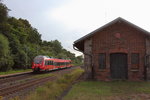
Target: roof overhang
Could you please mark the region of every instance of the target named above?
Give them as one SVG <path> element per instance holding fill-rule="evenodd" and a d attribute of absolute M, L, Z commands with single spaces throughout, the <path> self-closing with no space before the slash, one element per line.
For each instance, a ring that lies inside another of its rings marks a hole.
<path fill-rule="evenodd" d="M 84 52 L 84 41 L 77 41 L 79 42 L 74 42 L 73 47 L 74 45 L 74 49 L 76 47 L 78 51 Z"/>

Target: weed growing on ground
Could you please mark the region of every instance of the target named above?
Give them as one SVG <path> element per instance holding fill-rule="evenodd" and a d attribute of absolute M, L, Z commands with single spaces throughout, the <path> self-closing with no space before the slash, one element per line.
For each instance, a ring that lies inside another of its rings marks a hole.
<path fill-rule="evenodd" d="M 27 96 L 25 100 L 54 100 L 59 96 L 60 96 L 63 91 L 70 85 L 71 85 L 73 81 L 77 79 L 84 71 L 82 69 L 78 68 L 79 69 L 75 69 L 70 73 L 66 74 L 62 76 L 56 76 L 59 78 L 55 81 L 46 83 L 44 86 L 38 87 L 34 93 L 33 92 L 28 96 Z"/>
<path fill-rule="evenodd" d="M 120 81 L 103 82 L 99 81 L 85 81 L 74 85 L 70 92 L 65 96 L 64 100 L 150 100 L 150 87 L 150 82 L 138 82 Z M 149 98 L 149 99 L 143 99 L 145 98 Z"/>

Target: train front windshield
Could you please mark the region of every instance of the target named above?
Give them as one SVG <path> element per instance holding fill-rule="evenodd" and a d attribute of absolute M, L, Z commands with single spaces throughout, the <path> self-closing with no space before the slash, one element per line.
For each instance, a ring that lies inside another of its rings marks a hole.
<path fill-rule="evenodd" d="M 41 64 L 42 62 L 42 58 L 35 58 L 34 60 L 34 64 Z"/>

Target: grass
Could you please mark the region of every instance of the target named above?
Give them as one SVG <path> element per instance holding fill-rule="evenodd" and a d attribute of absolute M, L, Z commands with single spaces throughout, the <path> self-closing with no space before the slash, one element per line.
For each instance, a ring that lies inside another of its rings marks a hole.
<path fill-rule="evenodd" d="M 17 73 L 24 72 L 32 71 L 32 69 L 24 69 L 26 70 L 20 69 L 22 70 L 11 70 L 4 72 L 0 72 L 0 75 L 4 75 Z"/>
<path fill-rule="evenodd" d="M 150 82 L 138 82 L 120 81 L 104 82 L 88 81 L 84 81 L 86 82 L 81 82 L 73 86 L 73 88 L 71 90 L 63 100 L 122 100 L 122 99 L 124 100 L 149 100 L 150 98 L 148 99 L 142 99 L 135 94 L 143 94 L 150 95 Z M 144 98 L 143 96 L 142 98 Z M 119 98 L 123 98 L 121 99 Z"/>
<path fill-rule="evenodd" d="M 55 74 L 53 73 L 44 73 L 42 74 L 38 74 L 30 78 L 42 78 L 46 77 L 55 76 Z"/>
<path fill-rule="evenodd" d="M 58 79 L 55 81 L 49 82 L 47 83 L 43 86 L 37 88 L 35 92 L 33 92 L 24 99 L 26 100 L 56 100 L 57 97 L 60 96 L 67 87 L 72 84 L 72 82 L 80 76 L 83 72 L 83 70 L 81 69 L 74 69 L 72 72 L 61 76 L 58 76 Z M 19 100 L 18 98 L 17 100 Z"/>

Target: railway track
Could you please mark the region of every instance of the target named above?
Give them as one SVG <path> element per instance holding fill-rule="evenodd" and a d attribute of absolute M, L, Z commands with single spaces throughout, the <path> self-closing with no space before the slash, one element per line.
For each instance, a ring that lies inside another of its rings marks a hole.
<path fill-rule="evenodd" d="M 10 85 L 4 87 L 0 87 L 0 96 L 5 97 L 9 95 L 11 95 L 18 92 L 29 88 L 34 86 L 38 86 L 47 82 L 48 81 L 52 81 L 57 79 L 57 75 L 60 74 L 58 75 L 62 75 L 69 72 L 75 68 L 77 67 L 74 67 L 70 68 L 57 71 L 51 72 L 56 74 L 48 77 L 46 77 L 35 79 L 29 80 L 22 83 Z M 21 76 L 19 77 L 11 78 L 9 81 L 13 79 L 17 80 L 23 78 L 23 76 Z M 28 76 L 24 76 L 25 78 L 32 77 L 30 75 Z M 5 83 L 7 81 L 1 81 Z"/>
<path fill-rule="evenodd" d="M 11 82 L 16 80 L 20 80 L 28 78 L 34 75 L 38 75 L 38 74 L 31 72 L 25 72 L 27 73 L 22 73 L 9 75 L 0 76 L 0 84 L 1 82 L 0 86 L 1 88 L 1 84 L 8 83 L 6 82 Z M 54 73 L 59 70 L 53 70 L 55 71 L 50 71 L 47 73 Z"/>
<path fill-rule="evenodd" d="M 3 84 L 9 82 L 11 82 L 15 80 L 20 80 L 24 78 L 24 79 L 27 78 L 31 77 L 33 74 L 32 73 L 28 73 L 24 74 L 22 76 L 22 74 L 19 76 L 20 75 L 8 77 L 2 78 L 0 79 L 0 83 Z"/>
<path fill-rule="evenodd" d="M 26 72 L 14 74 L 4 75 L 0 75 L 0 80 L 8 78 L 21 76 L 23 75 L 32 74 L 32 71 L 28 72 Z"/>
<path fill-rule="evenodd" d="M 53 80 L 57 77 L 55 76 L 56 77 L 53 76 L 51 77 L 47 77 L 39 79 L 29 81 L 25 83 L 19 84 L 4 88 L 0 89 L 0 96 L 4 96 L 3 97 L 5 96 L 13 93 L 21 90 L 27 88 L 31 87 L 35 85 L 43 83 L 50 80 Z"/>

